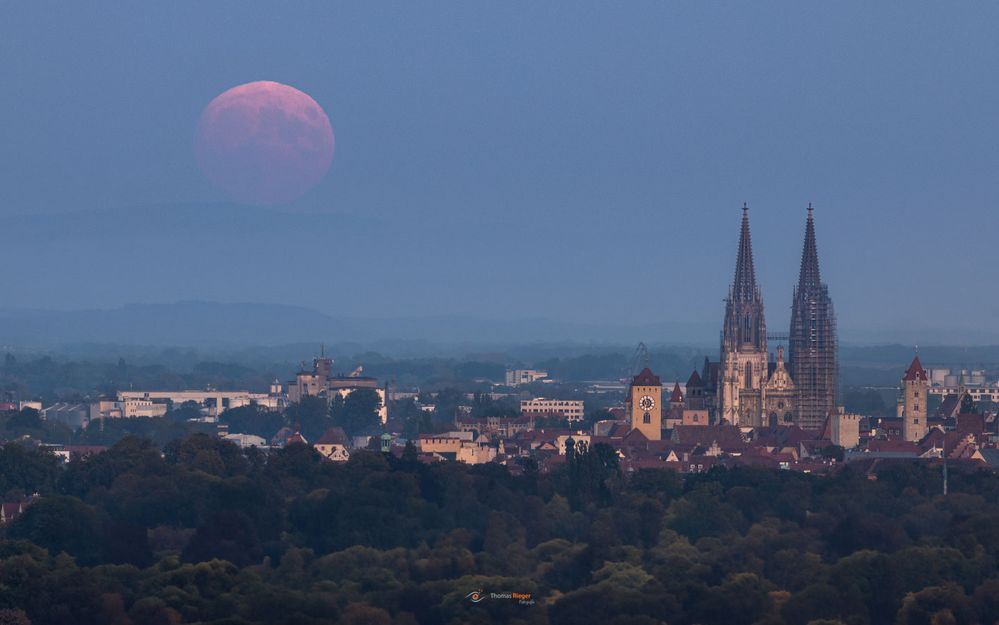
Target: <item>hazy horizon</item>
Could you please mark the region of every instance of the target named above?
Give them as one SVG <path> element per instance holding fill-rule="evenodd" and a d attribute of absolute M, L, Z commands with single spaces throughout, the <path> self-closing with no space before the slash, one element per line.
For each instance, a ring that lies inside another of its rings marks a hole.
<path fill-rule="evenodd" d="M 253 2 L 88 8 L 39 3 L 8 6 L 0 31 L 0 77 L 9 88 L 0 97 L 0 144 L 0 216 L 5 222 L 3 307 L 108 311 L 127 304 L 187 301 L 285 303 L 343 318 L 415 318 L 440 315 L 492 319 L 539 318 L 598 327 L 688 324 L 718 329 L 734 265 L 740 205 L 749 202 L 756 264 L 771 331 L 785 333 L 800 254 L 806 204 L 814 202 L 821 270 L 835 304 L 843 341 L 994 342 L 999 294 L 986 283 L 994 237 L 999 135 L 994 119 L 999 90 L 989 79 L 999 55 L 992 29 L 999 7 L 982 5 L 965 11 L 920 3 L 899 8 L 866 3 L 741 5 L 639 3 L 624 7 L 590 3 L 413 6 L 405 3 L 282 6 Z M 332 168 L 318 188 L 288 206 L 266 209 L 232 205 L 197 169 L 191 144 L 198 116 L 210 100 L 233 85 L 271 79 L 303 89 L 325 108 L 337 136 Z"/>

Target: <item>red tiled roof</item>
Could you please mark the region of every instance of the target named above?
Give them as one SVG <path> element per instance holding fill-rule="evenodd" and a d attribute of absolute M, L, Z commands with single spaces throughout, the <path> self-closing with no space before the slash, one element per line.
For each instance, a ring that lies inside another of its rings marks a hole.
<path fill-rule="evenodd" d="M 661 386 L 661 381 L 659 377 L 652 373 L 652 371 L 646 366 L 639 374 L 635 376 L 632 382 L 632 386 Z"/>
<path fill-rule="evenodd" d="M 959 413 L 956 417 L 956 430 L 962 432 L 980 434 L 985 431 L 985 420 L 984 415 L 970 413 Z"/>
<path fill-rule="evenodd" d="M 832 418 L 834 412 L 830 411 L 825 420 L 821 429 L 821 433 L 818 439 L 821 440 L 831 440 L 832 428 Z"/>
<path fill-rule="evenodd" d="M 873 452 L 911 453 L 918 456 L 919 448 L 915 442 L 896 440 L 889 440 L 871 439 L 867 445 L 867 450 Z"/>
<path fill-rule="evenodd" d="M 923 369 L 917 354 L 905 373 L 903 380 L 908 381 L 913 381 L 917 380 L 924 381 L 928 379 L 926 371 Z"/>
<path fill-rule="evenodd" d="M 339 427 L 335 427 L 327 430 L 322 436 L 316 444 L 318 445 L 322 445 L 345 444 L 347 439 L 346 435 L 343 429 Z"/>
<path fill-rule="evenodd" d="M 693 387 L 702 387 L 703 385 L 701 378 L 696 369 L 695 369 L 690 376 L 685 386 L 689 389 Z"/>
<path fill-rule="evenodd" d="M 960 398 L 957 394 L 950 394 L 945 396 L 936 410 L 935 415 L 940 417 L 947 418 L 955 415 L 955 413 L 959 410 Z"/>
<path fill-rule="evenodd" d="M 670 403 L 683 403 L 683 396 L 677 381 L 672 391 L 670 399 Z"/>
<path fill-rule="evenodd" d="M 638 428 L 633 429 L 626 435 L 622 438 L 630 443 L 643 442 L 649 440 Z"/>
<path fill-rule="evenodd" d="M 673 428 L 671 438 L 672 442 L 702 444 L 709 447 L 714 441 L 723 449 L 730 447 L 744 447 L 744 441 L 741 431 L 737 426 L 727 425 L 698 426 L 692 425 L 678 425 Z"/>

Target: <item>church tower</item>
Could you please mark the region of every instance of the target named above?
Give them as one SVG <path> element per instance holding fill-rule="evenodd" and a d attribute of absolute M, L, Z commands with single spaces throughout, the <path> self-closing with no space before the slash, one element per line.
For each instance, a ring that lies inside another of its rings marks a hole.
<path fill-rule="evenodd" d="M 768 350 L 762 297 L 755 278 L 748 214 L 748 208 L 744 203 L 739 245 L 734 280 L 727 297 L 721 345 L 720 378 L 718 384 L 718 396 L 719 414 L 722 421 L 734 425 L 759 427 L 763 425 L 764 397 L 768 371 Z"/>
<path fill-rule="evenodd" d="M 821 282 L 812 208 L 809 203 L 798 285 L 794 288 L 789 339 L 791 375 L 797 390 L 797 397 L 795 409 L 795 423 L 805 430 L 820 430 L 827 417 L 836 407 L 838 376 L 837 331 L 834 310 L 826 285 Z"/>
<path fill-rule="evenodd" d="M 920 441 L 927 433 L 927 405 L 928 377 L 919 360 L 918 356 L 916 356 L 905 373 L 902 380 L 903 403 L 902 438 L 906 441 Z"/>
<path fill-rule="evenodd" d="M 646 367 L 632 380 L 627 399 L 627 410 L 633 430 L 637 429 L 649 440 L 661 440 L 663 423 L 662 394 L 662 386 L 660 378 L 652 373 L 650 369 Z"/>

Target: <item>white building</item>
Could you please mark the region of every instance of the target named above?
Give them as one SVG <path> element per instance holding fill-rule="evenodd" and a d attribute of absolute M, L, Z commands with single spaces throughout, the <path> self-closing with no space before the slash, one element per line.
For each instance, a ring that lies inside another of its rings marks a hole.
<path fill-rule="evenodd" d="M 257 405 L 274 410 L 283 408 L 286 403 L 278 385 L 272 388 L 270 393 L 255 393 L 243 390 L 230 391 L 200 390 L 167 391 L 139 390 L 119 391 L 115 399 L 104 399 L 90 404 L 90 419 L 138 418 L 162 417 L 170 410 L 190 401 L 207 413 L 209 419 L 214 420 L 225 410 L 250 405 Z"/>
<path fill-rule="evenodd" d="M 538 418 L 552 417 L 563 418 L 571 422 L 582 420 L 584 416 L 584 402 L 580 400 L 560 400 L 539 398 L 528 400 L 522 400 L 520 406 L 523 415 Z"/>
<path fill-rule="evenodd" d="M 506 386 L 516 386 L 524 384 L 529 384 L 538 381 L 547 379 L 548 375 L 547 371 L 528 369 L 517 369 L 515 370 L 507 370 L 505 376 L 505 382 Z"/>

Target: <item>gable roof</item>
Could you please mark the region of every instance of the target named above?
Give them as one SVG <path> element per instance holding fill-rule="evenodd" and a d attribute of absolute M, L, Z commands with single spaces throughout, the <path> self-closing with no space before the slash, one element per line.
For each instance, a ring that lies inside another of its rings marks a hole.
<path fill-rule="evenodd" d="M 832 434 L 832 425 L 833 411 L 830 411 L 830 414 L 827 415 L 825 420 L 821 429 L 821 433 L 818 438 L 818 440 L 831 440 Z"/>
<path fill-rule="evenodd" d="M 716 442 L 721 448 L 742 447 L 746 445 L 739 427 L 731 425 L 710 425 L 706 426 L 690 425 L 678 425 L 673 428 L 670 440 L 676 443 L 690 443 L 708 446 Z"/>
<path fill-rule="evenodd" d="M 935 415 L 940 417 L 947 418 L 955 416 L 960 407 L 960 397 L 956 394 L 948 394 L 943 399 L 935 412 Z"/>
<path fill-rule="evenodd" d="M 316 444 L 317 445 L 344 445 L 347 440 L 346 432 L 340 427 L 332 427 L 325 432 Z"/>
<path fill-rule="evenodd" d="M 645 436 L 639 429 L 635 428 L 623 437 L 625 441 L 627 441 L 630 443 L 648 441 L 648 437 Z"/>
<path fill-rule="evenodd" d="M 683 403 L 683 396 L 677 381 L 676 381 L 670 397 L 670 403 Z"/>

